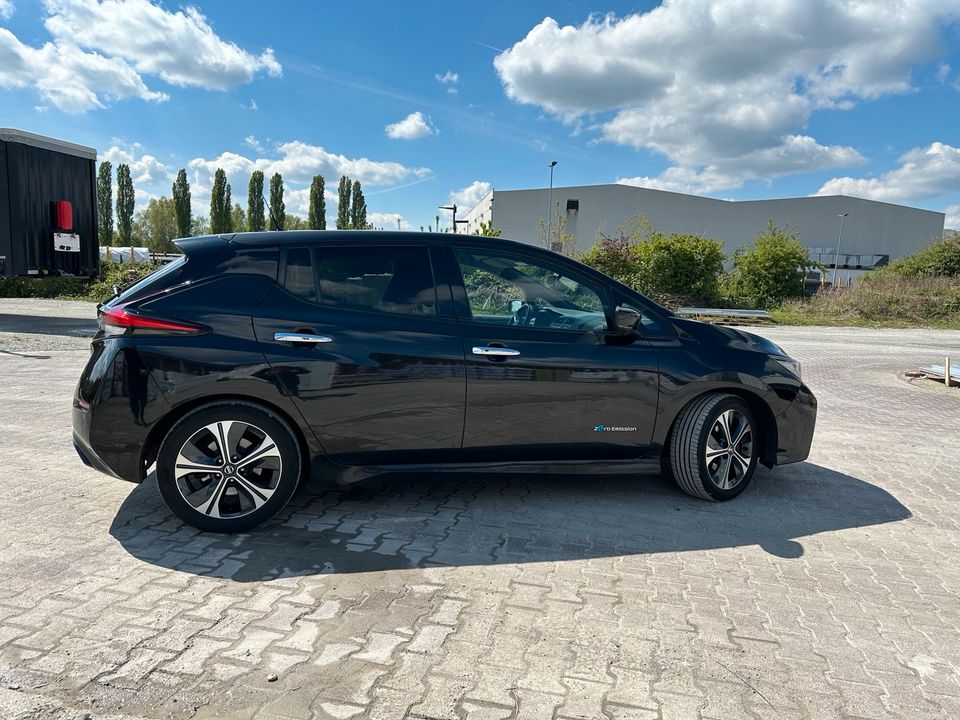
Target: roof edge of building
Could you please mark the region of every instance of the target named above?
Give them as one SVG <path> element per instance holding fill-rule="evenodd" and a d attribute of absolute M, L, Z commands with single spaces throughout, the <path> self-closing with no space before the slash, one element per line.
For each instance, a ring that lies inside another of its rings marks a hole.
<path fill-rule="evenodd" d="M 98 151 L 94 148 L 12 128 L 0 128 L 0 141 L 17 143 L 39 148 L 68 154 L 87 159 L 96 160 Z"/>

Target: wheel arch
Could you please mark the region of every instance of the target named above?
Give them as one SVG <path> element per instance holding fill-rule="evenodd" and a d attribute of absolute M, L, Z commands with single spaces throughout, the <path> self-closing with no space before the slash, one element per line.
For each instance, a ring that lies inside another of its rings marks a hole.
<path fill-rule="evenodd" d="M 194 398 L 177 405 L 152 426 L 141 451 L 140 464 L 142 476 L 146 474 L 146 469 L 155 462 L 161 445 L 169 430 L 185 415 L 204 406 L 227 402 L 239 402 L 254 406 L 277 415 L 290 427 L 294 434 L 301 454 L 302 480 L 309 472 L 311 457 L 311 449 L 300 423 L 286 411 L 274 404 L 264 400 L 239 394 L 207 395 Z"/>
<path fill-rule="evenodd" d="M 758 431 L 760 436 L 759 449 L 759 462 L 770 469 L 776 464 L 778 443 L 778 429 L 775 415 L 767 402 L 758 394 L 741 386 L 724 387 L 720 386 L 702 390 L 689 397 L 670 420 L 670 427 L 662 444 L 662 454 L 664 461 L 669 451 L 670 442 L 678 421 L 685 409 L 705 396 L 715 394 L 728 394 L 736 396 L 745 402 L 759 425 Z"/>

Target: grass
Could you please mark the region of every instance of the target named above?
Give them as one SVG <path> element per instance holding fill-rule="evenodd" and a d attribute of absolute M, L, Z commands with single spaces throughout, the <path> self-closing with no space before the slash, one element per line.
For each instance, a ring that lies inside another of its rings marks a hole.
<path fill-rule="evenodd" d="M 879 273 L 861 279 L 849 288 L 827 288 L 808 299 L 787 301 L 770 313 L 777 324 L 802 325 L 851 326 L 879 328 L 939 328 L 960 329 L 960 277 L 932 277 L 912 278 L 889 273 Z"/>

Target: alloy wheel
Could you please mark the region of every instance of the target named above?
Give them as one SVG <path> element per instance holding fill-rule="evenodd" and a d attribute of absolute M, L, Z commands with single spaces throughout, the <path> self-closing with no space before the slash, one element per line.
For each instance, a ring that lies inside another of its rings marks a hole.
<path fill-rule="evenodd" d="M 225 420 L 206 425 L 195 432 L 183 443 L 177 455 L 174 474 L 177 488 L 184 500 L 198 512 L 212 518 L 238 518 L 252 513 L 269 501 L 278 487 L 282 470 L 281 453 L 272 437 L 255 425 L 247 422 Z"/>
<path fill-rule="evenodd" d="M 711 480 L 718 489 L 727 490 L 734 488 L 746 477 L 751 465 L 753 446 L 752 428 L 745 414 L 735 409 L 729 409 L 722 412 L 715 420 L 708 436 L 704 452 L 706 467 Z"/>

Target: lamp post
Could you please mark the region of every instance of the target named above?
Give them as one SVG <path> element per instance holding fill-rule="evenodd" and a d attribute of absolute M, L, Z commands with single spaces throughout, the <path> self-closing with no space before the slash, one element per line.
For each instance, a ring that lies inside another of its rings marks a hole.
<path fill-rule="evenodd" d="M 457 220 L 456 216 L 458 208 L 456 204 L 453 204 L 449 206 L 440 206 L 439 209 L 444 210 L 448 210 L 452 212 L 452 225 L 453 233 L 456 234 L 457 232 L 457 224 L 465 224 L 469 222 L 468 220 Z M 438 232 L 439 230 L 439 223 L 438 225 Z"/>
<path fill-rule="evenodd" d="M 834 270 L 831 284 L 834 288 L 836 285 L 837 273 L 839 262 L 839 255 L 841 247 L 842 235 L 844 220 L 850 213 L 846 212 L 838 215 L 840 218 L 840 223 L 838 237 L 837 250 L 835 255 Z"/>
<path fill-rule="evenodd" d="M 547 249 L 552 249 L 552 196 L 553 174 L 554 168 L 559 162 L 555 160 L 549 163 L 550 173 L 548 199 L 548 212 L 547 214 L 548 226 Z"/>

